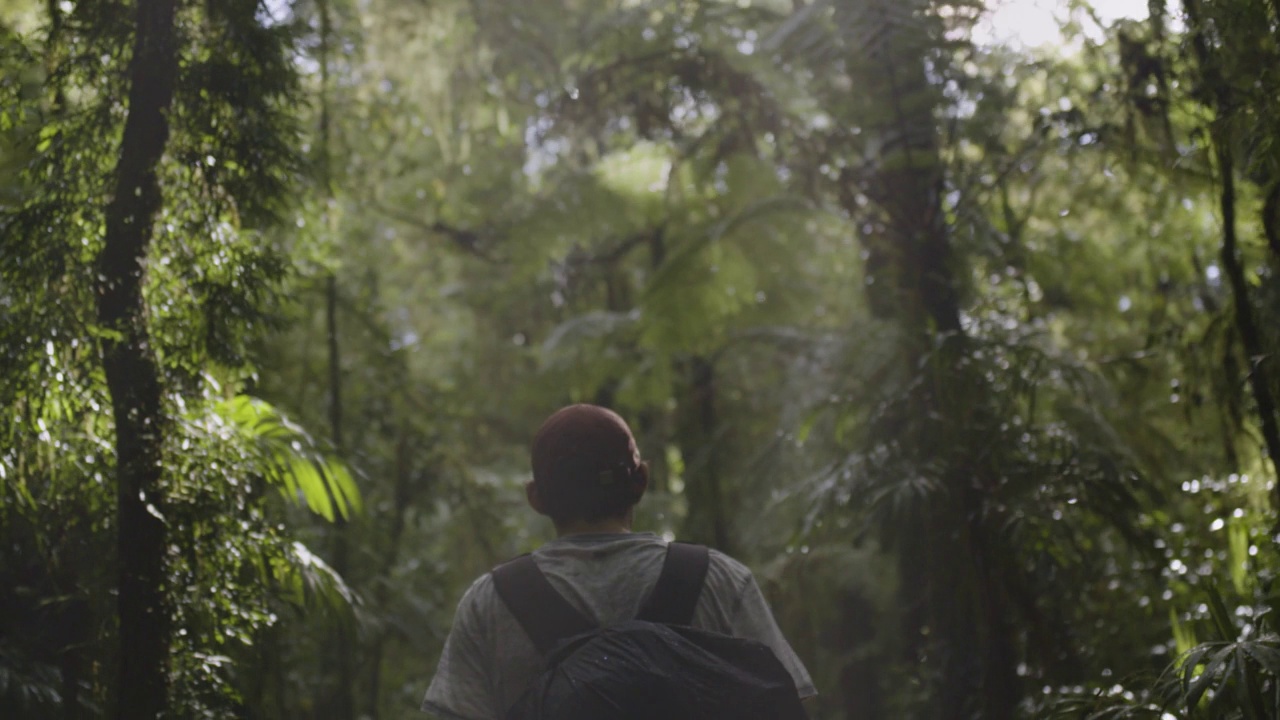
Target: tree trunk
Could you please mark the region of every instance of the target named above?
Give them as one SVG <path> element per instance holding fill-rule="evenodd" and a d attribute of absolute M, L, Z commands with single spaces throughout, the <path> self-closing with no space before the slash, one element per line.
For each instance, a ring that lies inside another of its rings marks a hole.
<path fill-rule="evenodd" d="M 81 685 L 85 675 L 85 662 L 84 649 L 92 642 L 93 628 L 90 603 L 78 595 L 67 599 L 50 618 L 49 629 L 53 645 L 58 647 L 61 688 L 61 720 L 75 720 L 83 716 L 80 697 Z"/>
<path fill-rule="evenodd" d="M 1273 471 L 1280 469 L 1280 428 L 1277 424 L 1275 400 L 1271 392 L 1270 380 L 1266 365 L 1266 354 L 1254 314 L 1237 239 L 1235 216 L 1235 198 L 1234 163 L 1230 149 L 1223 138 L 1216 138 L 1219 171 L 1222 176 L 1222 190 L 1220 199 L 1224 238 L 1221 254 L 1224 270 L 1231 283 L 1237 328 L 1246 351 L 1249 367 L 1248 377 L 1258 409 L 1265 447 L 1272 462 Z M 1280 483 L 1271 493 L 1272 509 L 1280 523 Z"/>
<path fill-rule="evenodd" d="M 390 584 L 387 580 L 391 577 L 400 554 L 406 523 L 406 512 L 414 504 L 413 479 L 414 467 L 411 434 L 401 427 L 396 447 L 396 469 L 393 493 L 393 516 L 382 566 L 377 576 L 380 580 L 375 593 L 376 607 L 380 612 L 386 612 L 390 601 Z M 390 626 L 378 630 L 371 652 L 368 710 L 370 717 L 375 720 L 381 716 L 378 702 L 386 641 L 393 635 Z M 431 484 L 429 481 L 423 490 L 429 490 Z"/>
<path fill-rule="evenodd" d="M 1271 260 L 1274 266 L 1280 266 L 1280 181 L 1273 181 L 1267 193 L 1262 212 L 1262 223 L 1264 230 L 1264 235 L 1271 253 Z"/>
<path fill-rule="evenodd" d="M 1185 0 L 1184 4 L 1194 52 L 1202 72 L 1202 81 L 1212 100 L 1210 109 L 1216 114 L 1209 133 L 1215 147 L 1221 186 L 1220 200 L 1223 228 L 1221 261 L 1231 287 L 1235 312 L 1235 324 L 1245 350 L 1249 367 L 1248 378 L 1258 410 L 1265 448 L 1272 464 L 1273 472 L 1280 472 L 1280 432 L 1266 359 L 1267 355 L 1257 324 L 1239 247 L 1236 224 L 1236 197 L 1233 153 L 1224 124 L 1231 116 L 1235 100 L 1208 41 L 1202 3 L 1198 0 Z M 1270 493 L 1275 527 L 1280 528 L 1280 482 Z M 1269 231 L 1271 227 L 1264 217 L 1264 228 Z"/>
<path fill-rule="evenodd" d="M 980 607 L 984 615 L 984 635 L 981 639 L 982 667 L 982 702 L 985 718 L 1002 718 L 1011 719 L 1017 716 L 1017 708 L 1023 692 L 1022 683 L 1017 673 L 1019 650 L 1013 625 L 1012 607 L 1000 574 L 1002 565 L 993 561 L 997 553 L 988 539 L 988 531 L 980 514 L 973 517 L 971 533 L 978 545 L 975 555 Z M 989 516 L 984 522 L 992 522 Z"/>
<path fill-rule="evenodd" d="M 865 111 L 851 123 L 863 129 L 872 172 L 867 180 L 848 174 L 841 200 L 852 217 L 866 218 L 872 232 L 863 232 L 867 301 L 875 315 L 894 322 L 903 332 L 901 363 L 926 377 L 911 392 L 910 408 L 899 429 L 883 429 L 922 470 L 934 473 L 946 490 L 924 501 L 911 532 L 894 531 L 900 571 L 908 664 L 929 657 L 929 674 L 937 678 L 926 717 L 961 720 L 977 713 L 990 720 L 1012 719 L 1021 691 L 1016 680 L 1017 644 L 983 527 L 985 492 L 974 478 L 984 475 L 980 461 L 968 456 L 964 433 L 969 416 L 984 402 L 981 378 L 965 378 L 966 337 L 962 325 L 952 246 L 944 209 L 945 176 L 935 112 L 943 97 L 926 72 L 927 55 L 936 44 L 924 0 L 915 14 L 905 12 L 902 0 L 847 0 L 838 7 L 838 23 L 864 40 L 850 45 L 850 61 Z M 871 216 L 856 200 L 864 192 L 876 210 Z"/>
<path fill-rule="evenodd" d="M 322 195 L 324 202 L 325 229 L 332 235 L 335 231 L 331 208 L 333 201 L 329 65 L 332 33 L 331 9 L 328 0 L 318 0 L 317 5 L 320 24 L 319 64 L 321 77 L 320 100 L 320 138 Z M 341 457 L 345 454 L 340 341 L 338 322 L 338 285 L 336 275 L 331 272 L 326 281 L 326 326 L 329 373 L 329 407 L 331 438 L 335 452 Z M 337 676 L 326 711 L 330 717 L 340 720 L 352 720 L 355 716 L 354 629 L 342 622 L 335 630 L 331 647 L 333 665 Z M 333 568 L 340 577 L 347 578 L 350 570 L 348 528 L 345 518 L 337 515 L 333 532 Z"/>
<path fill-rule="evenodd" d="M 340 362 L 340 348 L 337 318 L 337 285 L 335 276 L 329 275 L 326 287 L 326 314 L 329 361 L 329 404 L 331 439 L 336 453 L 341 457 L 345 450 L 343 428 L 342 384 Z M 328 716 L 340 720 L 351 720 L 355 717 L 353 652 L 354 648 L 353 629 L 341 621 L 334 629 L 331 648 L 333 666 L 337 677 L 331 691 L 332 699 L 326 710 Z M 339 514 L 334 518 L 332 553 L 332 567 L 340 577 L 347 578 L 350 572 L 348 527 L 346 519 Z"/>
<path fill-rule="evenodd" d="M 717 445 L 720 441 L 717 415 L 713 364 L 706 357 L 696 356 L 679 363 L 678 371 L 683 375 L 683 381 L 679 383 L 676 427 L 678 444 L 684 463 L 683 477 L 687 511 L 681 534 L 683 539 L 710 545 L 729 554 L 733 553 L 732 540 L 720 473 Z"/>
<path fill-rule="evenodd" d="M 175 27 L 176 0 L 138 0 L 135 43 L 129 68 L 130 84 L 128 108 L 113 194 L 105 213 L 105 243 L 97 259 L 95 296 L 98 322 L 107 333 L 102 341 L 103 367 L 111 399 L 116 438 L 118 564 L 119 568 L 118 613 L 121 648 L 115 714 L 118 719 L 156 718 L 167 706 L 168 664 L 171 618 L 165 591 L 166 528 L 162 516 L 165 506 L 161 477 L 161 455 L 165 428 L 160 373 L 149 336 L 143 292 L 144 266 L 154 231 L 153 222 L 163 202 L 157 171 L 170 132 L 166 115 L 172 103 L 177 70 Z"/>
<path fill-rule="evenodd" d="M 880 659 L 869 654 L 859 654 L 854 659 L 846 660 L 840 670 L 840 689 L 845 720 L 877 720 L 884 717 L 884 702 L 880 682 L 881 673 Z M 859 648 L 876 641 L 878 610 L 874 604 L 854 592 L 848 592 L 841 607 L 838 631 L 843 646 L 847 648 Z"/>

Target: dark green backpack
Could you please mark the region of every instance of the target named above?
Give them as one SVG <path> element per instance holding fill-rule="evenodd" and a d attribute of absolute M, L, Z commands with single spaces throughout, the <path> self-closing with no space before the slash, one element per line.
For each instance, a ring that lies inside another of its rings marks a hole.
<path fill-rule="evenodd" d="M 506 714 L 506 720 L 802 720 L 806 718 L 792 678 L 768 646 L 758 642 L 689 627 L 707 572 L 709 552 L 702 546 L 671 542 L 659 579 L 636 619 L 601 628 L 590 622 L 557 593 L 528 554 L 496 568 L 493 573 L 496 590 L 544 658 L 545 668 Z"/>

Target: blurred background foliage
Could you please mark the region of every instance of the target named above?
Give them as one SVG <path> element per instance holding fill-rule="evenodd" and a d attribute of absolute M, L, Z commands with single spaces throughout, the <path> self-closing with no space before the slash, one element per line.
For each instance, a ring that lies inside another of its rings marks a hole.
<path fill-rule="evenodd" d="M 528 439 L 546 414 L 571 401 L 605 403 L 628 417 L 655 472 L 639 528 L 714 545 L 750 563 L 822 693 L 809 708 L 814 718 L 1280 718 L 1276 569 L 1280 268 L 1280 5 L 1273 0 L 1152 0 L 1127 17 L 1081 0 L 1053 4 L 1062 34 L 1046 44 L 1001 42 L 988 31 L 998 0 L 227 0 L 0 0 L 0 709 L 7 718 L 127 717 L 130 677 L 156 678 L 167 717 L 414 718 L 459 596 L 478 573 L 551 537 L 550 525 L 523 506 Z M 157 35 L 174 47 L 176 87 L 153 167 L 162 193 L 137 260 L 145 270 L 130 326 L 112 326 L 101 314 L 112 210 L 130 153 L 130 88 L 148 75 L 130 62 L 142 12 L 169 4 L 177 14 Z M 160 404 L 138 422 L 158 444 L 159 474 L 134 495 L 116 412 L 128 398 L 104 370 L 104 357 L 141 327 Z M 129 665 L 129 623 L 115 602 L 134 551 L 119 518 L 135 510 L 160 520 L 155 610 L 170 619 L 146 632 L 165 657 Z"/>

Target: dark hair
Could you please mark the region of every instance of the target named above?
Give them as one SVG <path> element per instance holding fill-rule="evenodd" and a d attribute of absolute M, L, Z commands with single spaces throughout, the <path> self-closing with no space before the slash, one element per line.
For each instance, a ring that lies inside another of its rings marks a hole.
<path fill-rule="evenodd" d="M 642 496 L 647 483 L 647 466 L 641 462 L 631 431 L 623 419 L 615 413 L 599 406 L 580 404 L 566 407 L 550 416 L 535 435 L 531 450 L 532 470 L 543 511 L 559 525 L 582 521 L 592 522 L 624 515 Z"/>

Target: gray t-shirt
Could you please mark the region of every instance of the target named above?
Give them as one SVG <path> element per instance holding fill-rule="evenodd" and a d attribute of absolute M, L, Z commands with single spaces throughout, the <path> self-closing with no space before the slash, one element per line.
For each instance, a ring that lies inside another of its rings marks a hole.
<path fill-rule="evenodd" d="M 541 658 L 513 615 L 498 596 L 489 573 L 474 582 L 460 602 L 436 672 L 422 704 L 422 710 L 448 720 L 499 720 L 543 668 Z M 657 579 L 666 555 L 666 541 L 652 533 L 573 535 L 551 541 L 533 553 L 534 560 L 554 588 L 587 617 L 602 626 L 634 618 Z M 817 694 L 808 673 L 782 635 L 751 572 L 739 562 L 712 549 L 706 581 L 695 611 L 693 627 L 760 641 L 769 646 L 790 673 L 802 698 Z"/>

